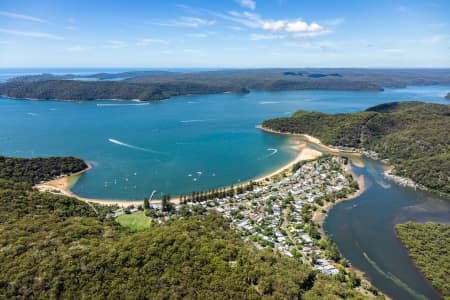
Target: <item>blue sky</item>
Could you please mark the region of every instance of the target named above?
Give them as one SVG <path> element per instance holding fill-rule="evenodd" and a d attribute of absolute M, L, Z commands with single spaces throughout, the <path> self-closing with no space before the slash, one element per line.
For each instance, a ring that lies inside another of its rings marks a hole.
<path fill-rule="evenodd" d="M 0 67 L 225 67 L 450 67 L 450 0 L 415 1 L 378 0 L 314 1 L 292 0 L 243 0 L 199 1 L 175 0 L 155 1 L 81 0 L 1 0 L 0 5 Z"/>

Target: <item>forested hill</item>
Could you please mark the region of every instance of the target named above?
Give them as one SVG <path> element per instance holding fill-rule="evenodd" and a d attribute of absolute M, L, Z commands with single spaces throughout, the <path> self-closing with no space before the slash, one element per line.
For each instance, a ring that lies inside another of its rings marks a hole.
<path fill-rule="evenodd" d="M 397 235 L 403 244 L 407 249 L 412 260 L 417 267 L 440 293 L 443 295 L 444 299 L 450 299 L 450 224 L 445 224 L 427 223 L 423 224 L 409 222 L 402 224 L 397 224 L 395 227 Z"/>
<path fill-rule="evenodd" d="M 47 181 L 61 175 L 69 175 L 84 170 L 89 166 L 82 160 L 74 157 L 60 157 L 38 158 L 12 158 L 0 156 L 0 179 L 10 180 L 17 182 L 25 182 L 31 184 L 36 184 L 42 181 Z"/>
<path fill-rule="evenodd" d="M 404 70 L 360 69 L 254 69 L 252 70 L 226 70 L 183 73 L 156 71 L 146 71 L 126 72 L 114 74 L 104 73 L 88 75 L 57 75 L 47 74 L 24 76 L 14 78 L 5 83 L 0 85 L 0 95 L 16 98 L 76 100 L 111 99 L 136 99 L 147 101 L 165 99 L 173 96 L 193 94 L 208 94 L 228 92 L 237 93 L 246 93 L 251 90 L 266 91 L 277 91 L 314 89 L 321 90 L 352 90 L 381 91 L 386 87 L 404 87 L 408 85 L 450 84 L 450 70 L 444 69 L 439 70 L 413 69 Z"/>
<path fill-rule="evenodd" d="M 243 241 L 220 215 L 212 213 L 208 216 L 195 215 L 163 225 L 153 224 L 150 229 L 133 233 L 105 216 L 108 208 L 98 206 L 95 212 L 89 205 L 72 198 L 32 190 L 28 183 L 35 175 L 25 173 L 32 161 L 33 169 L 47 170 L 49 166 L 54 165 L 54 159 L 29 160 L 5 158 L 20 176 L 13 176 L 8 180 L 0 178 L 0 264 L 2 268 L 0 275 L 0 299 L 7 299 L 317 299 L 364 299 L 362 295 L 337 280 L 316 271 L 292 258 L 266 250 L 257 250 L 253 245 Z M 60 166 L 54 170 L 46 173 L 59 174 Z"/>
<path fill-rule="evenodd" d="M 382 158 L 387 158 L 395 167 L 395 171 L 398 175 L 408 177 L 432 190 L 445 194 L 450 195 L 450 130 L 450 105 L 446 105 L 417 102 L 393 102 L 372 107 L 363 112 L 339 114 L 327 114 L 316 112 L 297 111 L 292 117 L 271 119 L 263 122 L 263 126 L 278 131 L 294 133 L 305 133 L 319 138 L 324 144 L 369 149 L 379 153 Z"/>

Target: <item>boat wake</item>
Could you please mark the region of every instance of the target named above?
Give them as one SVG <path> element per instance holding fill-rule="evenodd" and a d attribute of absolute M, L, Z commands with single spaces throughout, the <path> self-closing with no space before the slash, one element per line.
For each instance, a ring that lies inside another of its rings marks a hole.
<path fill-rule="evenodd" d="M 104 104 L 95 104 L 99 107 L 106 107 L 123 106 L 142 106 L 151 104 L 149 103 L 123 103 L 119 104 L 108 103 Z"/>
<path fill-rule="evenodd" d="M 271 153 L 266 157 L 269 157 L 275 155 L 278 151 L 278 149 L 274 148 L 267 148 L 267 151 L 271 151 Z"/>
<path fill-rule="evenodd" d="M 143 151 L 145 152 L 158 154 L 167 155 L 167 153 L 156 151 L 149 149 L 136 146 L 119 141 L 115 139 L 109 138 L 108 141 L 114 144 L 125 147 L 130 148 L 136 150 Z"/>
<path fill-rule="evenodd" d="M 278 149 L 274 148 L 267 148 L 266 150 L 270 152 L 268 155 L 265 155 L 258 158 L 258 160 L 264 160 L 274 155 L 278 152 Z"/>
<path fill-rule="evenodd" d="M 281 102 L 275 101 L 263 101 L 259 102 L 260 105 L 273 104 L 277 104 Z"/>
<path fill-rule="evenodd" d="M 194 119 L 192 120 L 183 120 L 179 122 L 184 123 L 194 123 L 201 122 L 205 122 L 208 120 L 200 120 Z"/>

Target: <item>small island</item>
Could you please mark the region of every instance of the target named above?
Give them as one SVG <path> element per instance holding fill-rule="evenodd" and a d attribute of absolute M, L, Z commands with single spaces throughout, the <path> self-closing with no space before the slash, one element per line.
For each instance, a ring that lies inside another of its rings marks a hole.
<path fill-rule="evenodd" d="M 450 91 L 445 97 L 445 99 L 450 100 Z"/>

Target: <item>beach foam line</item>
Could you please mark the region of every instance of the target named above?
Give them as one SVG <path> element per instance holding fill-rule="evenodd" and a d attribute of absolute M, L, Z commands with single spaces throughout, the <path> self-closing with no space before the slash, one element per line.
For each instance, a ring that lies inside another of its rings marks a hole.
<path fill-rule="evenodd" d="M 145 152 L 158 154 L 167 155 L 167 153 L 156 151 L 153 150 L 140 147 L 125 143 L 115 139 L 109 138 L 108 141 L 114 144 L 125 147 L 130 148 L 136 150 L 143 151 Z"/>
<path fill-rule="evenodd" d="M 123 106 L 141 106 L 148 105 L 151 103 L 128 103 L 116 104 L 110 103 L 106 103 L 104 104 L 95 104 L 99 107 L 106 107 Z"/>

